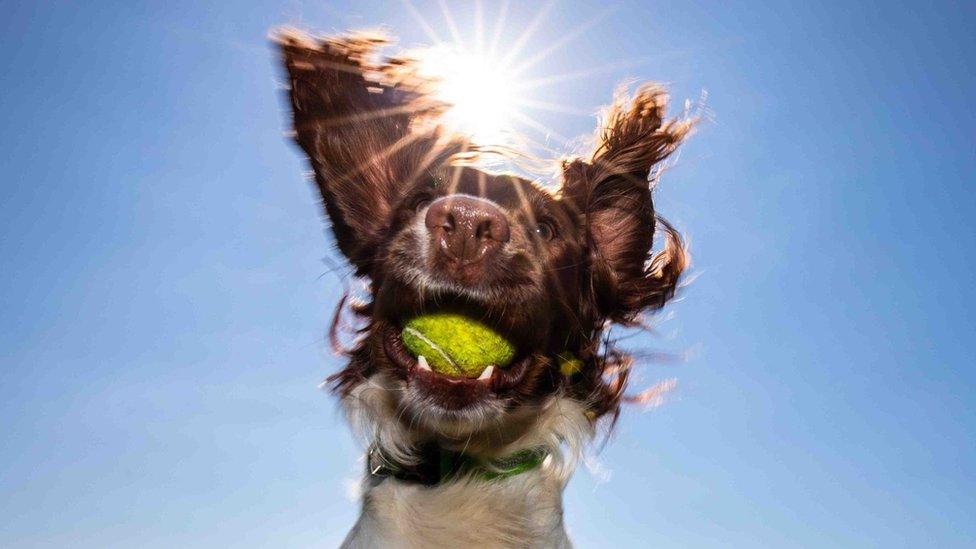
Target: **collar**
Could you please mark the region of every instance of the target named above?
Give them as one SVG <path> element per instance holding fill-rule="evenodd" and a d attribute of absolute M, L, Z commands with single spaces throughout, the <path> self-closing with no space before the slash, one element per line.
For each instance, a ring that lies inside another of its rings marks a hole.
<path fill-rule="evenodd" d="M 399 463 L 393 460 L 375 444 L 369 448 L 366 461 L 368 479 L 374 486 L 389 477 L 406 482 L 415 483 L 427 486 L 435 486 L 450 480 L 468 476 L 488 481 L 514 476 L 538 467 L 551 454 L 543 446 L 520 451 L 505 457 L 492 460 L 483 460 L 467 454 L 441 448 L 435 444 L 424 445 L 419 453 L 420 461 L 409 465 Z"/>

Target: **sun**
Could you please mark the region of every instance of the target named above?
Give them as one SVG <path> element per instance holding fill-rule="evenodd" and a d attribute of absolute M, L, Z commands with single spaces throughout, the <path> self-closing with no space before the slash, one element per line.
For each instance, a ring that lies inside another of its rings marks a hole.
<path fill-rule="evenodd" d="M 464 51 L 452 46 L 442 45 L 423 52 L 421 70 L 435 80 L 434 96 L 449 105 L 443 116 L 443 122 L 453 130 L 470 136 L 473 142 L 483 145 L 505 144 L 511 139 L 513 118 L 517 115 L 514 78 L 506 71 L 501 63 L 484 54 Z"/>
<path fill-rule="evenodd" d="M 543 76 L 533 74 L 534 70 L 548 62 L 569 43 L 582 36 L 612 10 L 607 11 L 565 32 L 557 39 L 533 46 L 530 41 L 546 20 L 554 1 L 545 1 L 526 24 L 513 24 L 509 1 L 501 2 L 494 24 L 486 24 L 482 0 L 474 1 L 472 28 L 463 31 L 445 1 L 440 1 L 440 10 L 449 36 L 444 36 L 410 0 L 402 0 L 403 5 L 433 46 L 411 50 L 407 56 L 417 62 L 418 74 L 433 83 L 430 94 L 448 106 L 439 121 L 454 133 L 466 135 L 474 146 L 489 149 L 495 146 L 543 154 L 555 153 L 550 143 L 572 148 L 576 140 L 560 134 L 536 116 L 537 111 L 563 115 L 592 117 L 592 112 L 575 109 L 556 93 L 542 91 L 559 83 L 574 82 L 635 64 L 631 59 L 575 69 L 568 72 Z"/>

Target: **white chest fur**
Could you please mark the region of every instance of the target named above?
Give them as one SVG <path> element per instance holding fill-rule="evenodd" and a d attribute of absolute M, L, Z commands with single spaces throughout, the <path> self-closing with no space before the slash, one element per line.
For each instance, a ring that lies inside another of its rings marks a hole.
<path fill-rule="evenodd" d="M 538 469 L 507 478 L 488 481 L 477 479 L 455 482 L 430 488 L 389 478 L 364 492 L 362 514 L 343 544 L 344 548 L 412 548 L 464 547 L 495 548 L 571 548 L 563 526 L 561 497 L 563 485 L 561 480 L 544 465 Z"/>
<path fill-rule="evenodd" d="M 509 455 L 528 448 L 545 447 L 551 454 L 539 467 L 513 476 L 491 480 L 476 478 L 454 481 L 432 487 L 402 481 L 389 477 L 377 484 L 366 481 L 363 486 L 361 515 L 343 544 L 343 548 L 456 548 L 467 547 L 492 548 L 571 548 L 563 523 L 562 492 L 582 447 L 592 434 L 592 426 L 586 418 L 584 407 L 573 399 L 557 397 L 542 407 L 533 411 L 535 419 L 530 430 L 506 447 L 499 448 L 499 455 Z M 395 416 L 384 404 L 387 391 L 375 375 L 368 383 L 363 383 L 343 400 L 353 425 L 397 461 L 405 462 L 406 454 L 397 452 L 410 447 L 410 438 L 400 424 L 388 419 Z"/>

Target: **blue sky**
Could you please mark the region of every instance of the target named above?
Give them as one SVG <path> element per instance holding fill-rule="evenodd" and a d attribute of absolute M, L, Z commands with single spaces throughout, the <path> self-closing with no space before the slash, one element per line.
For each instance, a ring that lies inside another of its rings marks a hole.
<path fill-rule="evenodd" d="M 589 31 L 561 47 L 532 71 L 539 77 L 601 69 L 539 90 L 537 98 L 588 114 L 607 101 L 617 83 L 628 78 L 667 82 L 677 100 L 706 96 L 710 117 L 666 176 L 657 199 L 659 210 L 691 236 L 697 278 L 657 324 L 657 336 L 628 340 L 631 348 L 689 352 L 687 362 L 644 364 L 637 377 L 644 386 L 674 376 L 681 383 L 666 405 L 651 411 L 627 409 L 612 440 L 597 457 L 601 474 L 580 470 L 566 492 L 567 523 L 580 547 L 959 547 L 976 545 L 976 373 L 974 367 L 976 118 L 970 97 L 976 92 L 976 8 L 966 3 L 617 2 L 610 8 L 567 0 L 555 3 L 526 47 L 539 52 L 597 16 Z M 326 31 L 386 24 L 409 46 L 429 41 L 401 2 L 7 3 L 0 28 L 4 126 L 0 127 L 4 197 L 0 204 L 0 541 L 3 547 L 335 546 L 358 511 L 346 494 L 360 454 L 331 397 L 315 386 L 339 366 L 322 337 L 341 285 L 323 257 L 334 258 L 302 158 L 288 141 L 276 61 L 265 39 L 269 27 L 289 23 Z M 582 136 L 592 129 L 592 117 L 543 111 L 532 114 L 560 135 Z M 501 43 L 513 44 L 539 8 L 513 4 Z M 469 37 L 475 15 L 471 4 L 448 3 L 462 34 Z M 449 35 L 437 3 L 416 2 L 417 10 L 444 36 Z M 499 5 L 485 1 L 484 17 L 493 22 Z"/>

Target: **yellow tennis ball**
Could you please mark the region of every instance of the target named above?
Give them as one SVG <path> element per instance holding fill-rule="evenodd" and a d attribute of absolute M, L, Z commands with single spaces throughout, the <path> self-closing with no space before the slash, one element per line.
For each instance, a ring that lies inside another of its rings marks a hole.
<path fill-rule="evenodd" d="M 490 365 L 501 367 L 509 365 L 514 357 L 516 349 L 505 337 L 480 321 L 455 313 L 432 313 L 415 317 L 406 322 L 402 332 L 402 337 L 405 347 L 416 356 L 424 356 L 431 369 L 439 373 L 456 377 L 477 377 Z"/>

